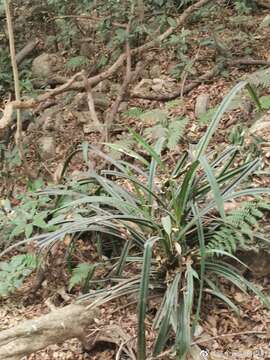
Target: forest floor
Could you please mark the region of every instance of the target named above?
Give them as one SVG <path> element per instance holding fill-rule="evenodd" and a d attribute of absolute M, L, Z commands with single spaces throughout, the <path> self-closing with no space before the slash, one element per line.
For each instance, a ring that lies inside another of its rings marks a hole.
<path fill-rule="evenodd" d="M 234 314 L 220 301 L 208 295 L 209 300 L 202 310 L 202 319 L 198 333 L 194 340 L 194 359 L 266 359 L 270 359 L 270 314 L 256 297 L 242 293 L 224 282 L 223 286 L 227 296 L 238 304 L 240 309 L 240 317 Z M 60 259 L 37 292 L 31 294 L 31 287 L 34 280 L 34 274 L 27 280 L 21 289 L 6 299 L 0 300 L 0 330 L 4 329 L 16 324 L 22 320 L 33 318 L 49 312 L 52 308 L 62 306 L 72 302 L 77 294 L 70 294 L 65 291 L 68 277 L 64 262 L 64 249 L 60 245 L 53 250 L 60 253 L 56 258 Z M 54 157 L 47 160 L 40 157 L 37 147 L 40 136 L 46 134 L 47 129 L 28 127 L 24 133 L 24 141 L 28 148 L 27 157 L 31 169 L 38 170 L 38 176 L 48 182 L 55 181 L 68 154 L 75 145 L 84 141 L 98 143 L 100 135 L 92 132 L 88 133 L 73 112 L 74 103 L 64 104 L 67 94 L 57 96 L 56 100 L 61 109 L 57 112 L 58 121 L 51 125 L 56 146 Z M 232 9 L 224 9 L 224 13 L 211 16 L 211 28 L 222 24 L 225 30 L 219 35 L 219 39 L 225 46 L 233 58 L 242 58 L 247 56 L 261 60 L 270 61 L 270 27 L 259 27 L 269 11 L 261 11 L 255 14 L 236 17 Z M 190 143 L 196 144 L 208 125 L 197 119 L 194 112 L 196 101 L 200 94 L 208 94 L 210 98 L 210 108 L 216 107 L 234 84 L 260 68 L 258 65 L 244 65 L 227 67 L 222 73 L 201 84 L 175 100 L 172 111 L 175 116 L 188 116 L 188 124 L 185 132 L 187 141 L 183 141 L 168 157 L 168 161 L 174 161 L 176 153 L 188 147 Z M 56 359 L 115 359 L 118 349 L 114 344 L 104 343 L 97 346 L 89 353 L 84 352 L 78 340 L 71 340 L 59 345 L 53 345 L 28 357 L 27 360 Z M 204 23 L 194 23 L 185 25 L 193 32 L 188 41 L 187 56 L 194 60 L 193 70 L 199 75 L 205 73 L 215 66 L 217 53 L 217 49 L 198 45 L 198 37 L 202 42 L 211 35 L 206 31 L 206 19 Z M 102 311 L 102 316 L 96 320 L 96 325 L 108 324 L 119 325 L 135 342 L 136 330 L 136 304 L 129 299 L 125 298 L 106 305 Z M 231 130 L 236 124 L 248 129 L 256 120 L 256 109 L 248 111 L 241 106 L 228 114 L 223 120 L 211 144 L 211 148 L 217 150 L 229 142 Z M 153 77 L 165 80 L 171 78 L 170 70 L 175 63 L 173 50 L 154 49 L 147 52 L 148 62 L 141 78 L 151 78 L 151 71 L 155 65 L 157 72 Z M 9 197 L 11 203 L 16 204 L 16 195 L 25 188 L 26 178 L 23 167 L 16 165 L 8 169 L 8 177 L 3 177 L 0 186 L 1 198 Z M 149 125 L 120 112 L 114 125 L 110 141 L 117 141 L 127 137 L 127 128 L 131 127 L 141 134 Z M 270 271 L 269 267 L 258 274 L 252 271 L 248 276 L 260 289 L 270 296 Z M 164 101 L 155 101 L 131 98 L 127 100 L 127 107 L 139 107 L 147 110 L 164 108 Z M 78 156 L 73 159 L 69 166 L 67 176 L 74 176 L 85 168 L 82 159 Z M 261 176 L 253 179 L 255 186 L 261 185 L 266 186 L 270 185 L 268 176 Z M 149 319 L 155 313 L 157 306 L 155 297 L 149 305 Z M 84 242 L 81 241 L 81 252 L 83 260 L 88 261 L 89 257 Z M 155 339 L 148 321 L 147 325 L 149 347 Z M 263 149 L 265 172 L 268 168 L 268 149 Z M 47 115 L 42 119 L 50 126 L 50 121 L 55 121 L 55 117 L 48 120 Z M 264 89 L 261 95 L 270 95 L 270 90 Z M 165 353 L 163 359 L 169 359 Z M 186 83 L 190 82 L 187 75 Z"/>

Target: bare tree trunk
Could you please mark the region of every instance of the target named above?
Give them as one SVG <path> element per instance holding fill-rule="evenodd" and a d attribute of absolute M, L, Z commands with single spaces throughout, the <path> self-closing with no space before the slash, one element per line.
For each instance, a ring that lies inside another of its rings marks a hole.
<path fill-rule="evenodd" d="M 77 338 L 83 342 L 86 337 L 86 329 L 89 324 L 94 323 L 94 318 L 98 315 L 98 310 L 88 310 L 85 306 L 77 304 L 72 304 L 60 309 L 54 310 L 50 313 L 33 320 L 27 320 L 21 323 L 16 326 L 0 332 L 0 360 L 19 360 L 23 357 L 46 347 L 51 344 L 62 343 L 67 340 L 73 338 Z"/>

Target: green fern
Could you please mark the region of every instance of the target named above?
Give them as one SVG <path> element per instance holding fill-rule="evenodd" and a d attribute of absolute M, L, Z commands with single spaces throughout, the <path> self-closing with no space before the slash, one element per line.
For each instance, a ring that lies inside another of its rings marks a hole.
<path fill-rule="evenodd" d="M 88 287 L 88 283 L 89 281 L 92 277 L 94 273 L 95 269 L 95 265 L 94 265 L 87 263 L 80 263 L 73 271 L 69 283 L 69 291 L 76 285 L 80 284 L 83 285 L 83 292 L 87 291 Z"/>
<path fill-rule="evenodd" d="M 259 70 L 255 72 L 252 74 L 248 75 L 246 80 L 247 80 L 253 85 L 257 87 L 260 86 L 264 88 L 268 88 L 270 85 L 270 69 L 268 68 L 260 70 Z"/>
<path fill-rule="evenodd" d="M 147 111 L 141 114 L 140 117 L 143 121 L 153 124 L 159 123 L 163 125 L 165 125 L 166 124 L 168 120 L 168 116 L 167 111 L 158 109 L 152 109 L 154 110 Z"/>
<path fill-rule="evenodd" d="M 136 107 L 131 108 L 125 112 L 125 115 L 136 118 L 142 120 L 146 124 L 151 124 L 152 126 L 146 128 L 143 134 L 146 140 L 151 143 L 155 143 L 158 139 L 162 138 L 162 137 L 166 139 L 166 147 L 171 150 L 174 150 L 176 146 L 179 142 L 184 133 L 187 123 L 188 119 L 180 117 L 173 117 L 168 113 L 169 109 L 177 105 L 175 102 L 170 102 L 170 105 L 168 102 L 165 110 L 158 109 L 154 109 L 149 111 L 144 111 L 140 108 Z M 179 104 L 179 101 L 176 103 Z"/>
<path fill-rule="evenodd" d="M 173 150 L 179 142 L 184 133 L 186 125 L 187 125 L 187 118 L 176 118 L 169 124 L 168 129 L 167 140 L 168 138 L 167 147 L 171 150 Z"/>
<path fill-rule="evenodd" d="M 151 142 L 155 142 L 158 139 L 162 137 L 167 137 L 168 129 L 160 124 L 157 124 L 157 125 L 145 129 L 144 132 L 144 137 Z"/>
<path fill-rule="evenodd" d="M 75 57 L 71 57 L 67 62 L 65 66 L 67 70 L 75 71 L 80 69 L 84 66 L 86 66 L 89 64 L 89 60 L 87 57 L 83 56 L 77 56 Z"/>
<path fill-rule="evenodd" d="M 143 109 L 142 109 L 138 107 L 131 107 L 131 108 L 124 112 L 124 116 L 125 115 L 129 117 L 138 118 L 144 113 Z"/>
<path fill-rule="evenodd" d="M 254 233 L 259 226 L 259 221 L 263 218 L 264 214 L 262 210 L 270 210 L 270 204 L 258 198 L 256 201 L 249 201 L 245 202 L 238 208 L 231 211 L 226 217 L 226 223 L 219 226 L 215 229 L 213 234 L 209 234 L 211 239 L 207 245 L 207 250 L 217 255 L 223 253 L 224 251 L 233 254 L 239 248 L 246 248 L 252 242 Z"/>
<path fill-rule="evenodd" d="M 121 151 L 119 151 L 120 148 L 125 149 L 126 149 L 127 154 L 134 146 L 134 142 L 135 143 L 133 139 L 129 138 L 126 137 L 125 139 L 124 137 L 120 139 L 111 144 L 113 146 L 109 146 L 109 153 L 112 158 L 116 160 L 122 159 L 121 158 Z"/>
<path fill-rule="evenodd" d="M 0 262 L 0 297 L 5 296 L 16 291 L 20 287 L 27 276 L 31 274 L 31 272 L 37 268 L 38 264 L 38 259 L 35 255 L 31 254 L 23 254 L 19 255 L 13 256 L 9 262 Z"/>
<path fill-rule="evenodd" d="M 175 149 L 175 148 L 179 142 L 184 133 L 187 123 L 187 118 L 179 118 L 179 117 L 171 120 L 168 124 L 164 123 L 159 123 L 156 125 L 152 127 L 150 127 L 144 130 L 144 136 L 148 141 L 153 142 L 151 143 L 156 142 L 159 138 L 164 137 L 166 140 L 166 147 L 171 150 Z"/>

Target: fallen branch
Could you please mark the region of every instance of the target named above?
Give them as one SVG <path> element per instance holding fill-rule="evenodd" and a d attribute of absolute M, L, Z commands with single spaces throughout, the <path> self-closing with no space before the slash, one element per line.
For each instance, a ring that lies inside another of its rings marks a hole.
<path fill-rule="evenodd" d="M 260 60 L 249 58 L 240 58 L 238 59 L 231 59 L 219 64 L 215 66 L 210 70 L 193 81 L 183 87 L 182 86 L 175 91 L 167 94 L 158 95 L 154 94 L 146 94 L 134 93 L 130 96 L 133 98 L 137 98 L 155 101 L 167 101 L 172 100 L 180 96 L 189 92 L 201 84 L 212 79 L 214 77 L 218 75 L 224 67 L 238 66 L 245 65 L 258 66 L 262 65 L 266 66 L 270 66 L 270 62 L 265 60 Z"/>
<path fill-rule="evenodd" d="M 172 100 L 178 97 L 182 94 L 184 95 L 202 83 L 209 80 L 215 76 L 218 75 L 221 70 L 222 66 L 220 65 L 216 65 L 215 67 L 199 77 L 197 79 L 190 83 L 186 85 L 182 88 L 182 85 L 180 88 L 173 92 L 166 94 L 159 95 L 145 94 L 135 93 L 130 96 L 133 98 L 137 98 L 150 100 L 157 101 L 167 101 Z"/>
<path fill-rule="evenodd" d="M 229 60 L 227 61 L 227 65 L 232 66 L 246 65 L 261 66 L 259 65 L 266 66 L 270 66 L 270 61 L 264 60 L 255 59 L 249 58 L 238 58 L 240 59 Z"/>
<path fill-rule="evenodd" d="M 84 343 L 86 340 L 86 329 L 94 320 L 98 313 L 98 310 L 89 310 L 83 305 L 72 304 L 60 309 L 55 310 L 50 313 L 33 320 L 27 320 L 9 329 L 0 332 L 0 360 L 18 360 L 25 356 L 42 349 L 52 344 L 61 343 L 72 338 L 77 338 Z"/>
<path fill-rule="evenodd" d="M 132 19 L 131 15 L 126 30 L 127 31 L 126 50 L 126 72 L 123 83 L 119 92 L 111 108 L 107 113 L 107 115 L 105 120 L 106 128 L 106 142 L 108 142 L 108 130 L 109 130 L 118 111 L 120 105 L 123 100 L 124 97 L 129 84 L 132 78 L 131 57 L 131 51 L 129 42 L 130 30 L 131 23 Z"/>
<path fill-rule="evenodd" d="M 187 19 L 192 13 L 212 0 L 199 0 L 198 2 L 190 6 L 184 11 L 176 22 L 176 25 L 173 27 L 169 27 L 165 32 L 158 36 L 154 39 L 136 48 L 131 50 L 131 56 L 139 55 L 148 50 L 159 45 L 175 31 L 184 24 Z M 96 86 L 100 82 L 106 79 L 116 72 L 124 63 L 128 54 L 124 53 L 119 56 L 116 62 L 112 65 L 106 70 L 100 74 L 97 75 L 90 78 L 89 79 L 91 86 Z M 73 83 L 72 90 L 78 90 L 83 89 L 84 86 L 82 82 Z M 64 82 L 67 80 L 63 77 L 57 77 L 58 81 Z"/>
<path fill-rule="evenodd" d="M 95 109 L 95 106 L 92 93 L 92 89 L 90 84 L 87 78 L 85 72 L 83 75 L 84 79 L 86 94 L 87 94 L 87 98 L 88 106 L 92 121 L 93 121 L 94 125 L 95 126 L 100 129 L 101 133 L 102 131 L 102 125 L 99 120 Z"/>
<path fill-rule="evenodd" d="M 12 116 L 14 110 L 23 109 L 28 109 L 37 107 L 41 102 L 48 100 L 48 99 L 61 93 L 68 90 L 74 82 L 78 77 L 82 76 L 83 72 L 79 72 L 72 77 L 69 81 L 59 87 L 39 96 L 35 99 L 21 100 L 9 101 L 5 106 L 3 111 L 3 115 L 0 122 L 0 139 L 5 135 L 5 129 L 11 125 L 13 121 Z"/>

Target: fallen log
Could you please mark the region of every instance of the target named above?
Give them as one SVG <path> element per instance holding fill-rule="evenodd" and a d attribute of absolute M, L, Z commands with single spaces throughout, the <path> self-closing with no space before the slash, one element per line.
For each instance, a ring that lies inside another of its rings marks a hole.
<path fill-rule="evenodd" d="M 62 343 L 68 339 L 77 338 L 84 344 L 86 337 L 86 330 L 89 325 L 93 323 L 98 314 L 98 310 L 89 309 L 85 306 L 80 304 L 72 304 L 62 308 L 54 310 L 48 314 L 42 316 L 36 319 L 24 321 L 13 327 L 0 332 L 0 360 L 19 360 L 23 357 L 42 349 L 49 345 Z"/>

